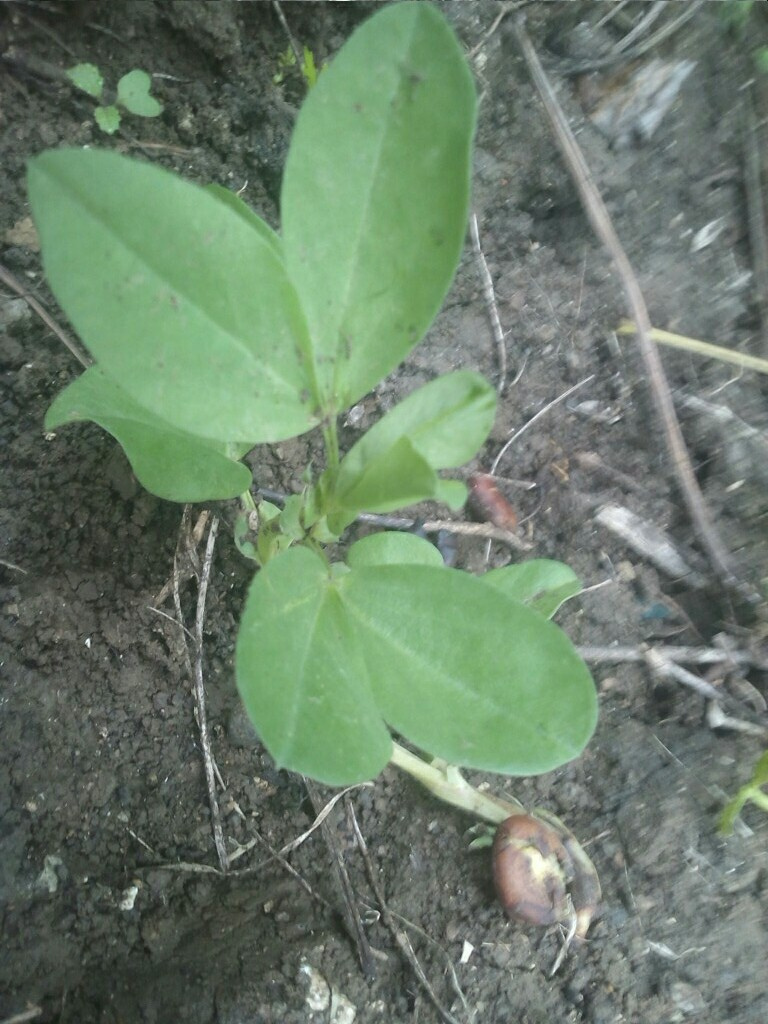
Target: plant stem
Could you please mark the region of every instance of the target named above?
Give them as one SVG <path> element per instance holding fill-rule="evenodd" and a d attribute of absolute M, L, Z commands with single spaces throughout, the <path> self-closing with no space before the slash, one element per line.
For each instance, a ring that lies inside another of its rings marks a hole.
<path fill-rule="evenodd" d="M 256 503 L 250 491 L 247 491 L 240 495 L 240 501 L 246 511 L 256 511 Z"/>
<path fill-rule="evenodd" d="M 517 800 L 500 798 L 480 791 L 465 780 L 458 768 L 438 759 L 428 762 L 419 757 L 393 741 L 393 750 L 390 762 L 413 777 L 440 799 L 492 824 L 499 824 L 511 815 L 525 813 L 525 808 Z"/>
<path fill-rule="evenodd" d="M 327 470 L 333 485 L 334 484 L 339 465 L 339 450 L 338 441 L 337 424 L 335 415 L 331 415 L 326 418 L 322 426 L 326 455 Z"/>

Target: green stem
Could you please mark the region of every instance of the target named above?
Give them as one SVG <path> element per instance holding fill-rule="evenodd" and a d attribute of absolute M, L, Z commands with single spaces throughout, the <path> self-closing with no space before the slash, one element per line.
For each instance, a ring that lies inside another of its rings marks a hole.
<path fill-rule="evenodd" d="M 326 419 L 322 428 L 326 453 L 326 462 L 328 475 L 332 484 L 331 491 L 334 484 L 339 466 L 339 450 L 336 415 L 329 415 Z"/>
<path fill-rule="evenodd" d="M 243 507 L 247 511 L 256 511 L 257 507 L 253 496 L 249 490 L 241 494 L 239 499 Z"/>
<path fill-rule="evenodd" d="M 413 777 L 440 799 L 456 807 L 493 824 L 499 824 L 511 815 L 525 813 L 525 807 L 513 798 L 509 800 L 500 798 L 480 791 L 467 782 L 456 767 L 438 759 L 428 762 L 415 755 L 394 741 L 390 762 Z"/>

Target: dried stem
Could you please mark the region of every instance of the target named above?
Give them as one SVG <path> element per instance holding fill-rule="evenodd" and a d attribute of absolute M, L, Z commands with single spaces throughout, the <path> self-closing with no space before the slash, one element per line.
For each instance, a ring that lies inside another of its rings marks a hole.
<path fill-rule="evenodd" d="M 522 21 L 518 16 L 516 32 L 525 59 L 548 116 L 560 149 L 581 197 L 584 208 L 596 234 L 611 254 L 622 282 L 627 302 L 637 328 L 639 349 L 647 372 L 655 405 L 663 426 L 666 442 L 679 485 L 698 535 L 717 574 L 729 586 L 738 587 L 738 582 L 731 567 L 730 557 L 715 528 L 698 485 L 678 422 L 671 394 L 658 351 L 651 338 L 651 325 L 643 295 L 631 264 L 616 233 L 607 210 L 580 149 L 533 46 L 524 29 Z"/>
<path fill-rule="evenodd" d="M 229 861 L 224 842 L 217 794 L 215 773 L 211 751 L 206 709 L 202 662 L 203 650 L 203 635 L 206 599 L 219 521 L 218 516 L 212 516 L 200 578 L 195 621 L 195 632 L 196 648 L 194 668 L 194 691 L 196 707 L 196 713 L 204 762 L 206 781 L 211 812 L 214 840 L 222 873 L 229 869 Z"/>

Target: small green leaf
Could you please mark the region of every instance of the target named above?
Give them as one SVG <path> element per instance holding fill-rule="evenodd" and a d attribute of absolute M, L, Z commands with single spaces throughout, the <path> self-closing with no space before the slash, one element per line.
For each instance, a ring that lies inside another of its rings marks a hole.
<path fill-rule="evenodd" d="M 347 563 L 351 568 L 356 569 L 367 566 L 397 564 L 418 564 L 442 567 L 444 563 L 439 550 L 425 539 L 410 533 L 386 531 L 370 535 L 352 544 L 347 554 Z"/>
<path fill-rule="evenodd" d="M 318 71 L 316 66 L 313 52 L 305 45 L 303 48 L 303 60 L 301 70 L 308 87 L 311 88 L 317 83 Z"/>
<path fill-rule="evenodd" d="M 281 203 L 286 264 L 304 307 L 311 334 L 319 389 L 327 412 L 347 408 L 396 366 L 424 334 L 437 313 L 453 277 L 464 242 L 468 210 L 471 151 L 477 105 L 473 81 L 460 46 L 442 15 L 429 3 L 412 2 L 387 6 L 358 28 L 310 90 L 297 120 L 284 172 Z"/>
<path fill-rule="evenodd" d="M 140 483 L 149 491 L 166 500 L 191 503 L 208 500 L 233 498 L 247 490 L 251 482 L 251 474 L 247 467 L 230 456 L 230 446 L 222 442 L 207 441 L 177 430 L 137 404 L 97 367 L 91 367 L 64 390 L 52 403 L 45 418 L 45 430 L 52 430 L 67 422 L 91 420 L 110 433 L 122 446 Z M 243 446 L 238 454 L 242 455 L 251 446 Z"/>
<path fill-rule="evenodd" d="M 258 573 L 250 589 L 241 620 L 236 652 L 237 685 L 249 716 L 277 764 L 309 775 L 330 785 L 341 785 L 376 777 L 391 756 L 392 743 L 366 681 L 365 665 L 324 559 L 306 548 L 296 547 L 277 555 Z"/>
<path fill-rule="evenodd" d="M 336 508 L 354 518 L 361 511 L 384 513 L 415 503 L 434 494 L 437 486 L 437 478 L 434 470 L 414 447 L 409 438 L 401 437 L 385 452 L 376 454 L 355 474 L 340 472 L 338 484 L 333 499 Z M 330 527 L 335 529 L 335 520 Z"/>
<path fill-rule="evenodd" d="M 101 130 L 107 134 L 112 135 L 118 130 L 121 122 L 121 116 L 117 107 L 113 105 L 108 106 L 99 106 L 94 111 L 94 119 Z"/>
<path fill-rule="evenodd" d="M 553 560 L 543 559 L 533 559 L 522 563 L 491 570 L 482 576 L 482 580 L 513 599 L 531 606 L 547 618 L 551 618 L 563 603 L 580 592 L 582 588 L 579 578 L 567 565 Z"/>
<path fill-rule="evenodd" d="M 66 70 L 66 74 L 76 87 L 98 100 L 101 98 L 103 89 L 103 78 L 98 67 L 90 63 L 82 63 Z"/>
<path fill-rule="evenodd" d="M 256 544 L 253 539 L 254 535 L 251 526 L 250 517 L 252 513 L 245 511 L 241 511 L 236 518 L 233 529 L 233 539 L 238 550 L 245 558 L 259 563 L 260 561 Z"/>
<path fill-rule="evenodd" d="M 279 237 L 262 218 L 257 215 L 238 195 L 227 188 L 212 182 L 204 187 L 207 192 L 216 197 L 244 219 L 273 249 L 278 257 L 282 260 L 282 244 Z"/>
<path fill-rule="evenodd" d="M 414 391 L 390 410 L 362 436 L 345 457 L 340 470 L 340 483 L 347 475 L 354 476 L 374 457 L 385 453 L 403 437 L 407 437 L 428 463 L 436 470 L 460 466 L 473 457 L 486 439 L 493 424 L 496 407 L 496 397 L 493 388 L 481 375 L 468 371 L 458 371 L 438 378 Z"/>
<path fill-rule="evenodd" d="M 466 488 L 460 481 L 439 481 L 435 473 L 427 473 L 424 464 L 434 470 L 458 466 L 472 457 L 488 435 L 495 415 L 496 395 L 486 380 L 474 372 L 460 371 L 437 379 L 413 392 L 393 408 L 356 443 L 341 462 L 336 489 L 338 501 L 345 508 L 357 511 L 385 512 L 429 498 L 439 498 L 455 508 L 461 507 L 466 497 Z M 377 482 L 377 506 L 359 503 L 369 490 L 363 482 L 374 475 Z M 415 468 L 414 453 L 420 458 L 421 471 L 406 480 L 403 475 L 403 459 Z"/>
<path fill-rule="evenodd" d="M 43 153 L 29 162 L 29 198 L 41 238 L 45 270 L 54 293 L 103 371 L 136 401 L 182 431 L 216 440 L 270 442 L 303 433 L 317 422 L 306 325 L 284 265 L 264 236 L 219 198 L 159 168 L 105 151 L 65 149 Z"/>
<path fill-rule="evenodd" d="M 162 112 L 163 106 L 159 101 L 150 95 L 151 85 L 151 76 L 142 70 L 135 69 L 120 78 L 117 89 L 117 102 L 123 106 L 130 112 L 136 115 L 146 117 L 156 117 Z"/>

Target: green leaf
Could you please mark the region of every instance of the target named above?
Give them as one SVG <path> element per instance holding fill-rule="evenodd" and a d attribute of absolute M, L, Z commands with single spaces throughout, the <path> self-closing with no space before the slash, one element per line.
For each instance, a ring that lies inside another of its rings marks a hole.
<path fill-rule="evenodd" d="M 596 692 L 588 670 L 563 632 L 527 606 L 509 599 L 475 577 L 451 568 L 390 565 L 352 570 L 339 583 L 340 592 L 365 661 L 369 682 L 387 724 L 420 748 L 453 764 L 515 775 L 546 772 L 577 756 L 589 740 L 597 720 Z"/>
<path fill-rule="evenodd" d="M 496 407 L 496 395 L 489 383 L 479 374 L 468 371 L 458 371 L 438 378 L 413 392 L 391 409 L 361 437 L 341 462 L 339 480 L 341 486 L 348 478 L 354 478 L 373 458 L 384 454 L 403 437 L 407 437 L 427 462 L 436 470 L 460 466 L 473 457 L 486 439 L 493 424 Z"/>
<path fill-rule="evenodd" d="M 444 563 L 439 550 L 425 539 L 414 534 L 388 531 L 368 535 L 350 546 L 347 557 L 347 564 L 354 569 L 370 566 L 396 564 L 418 564 L 442 567 Z"/>
<path fill-rule="evenodd" d="M 468 493 L 467 487 L 461 480 L 443 479 L 438 479 L 434 496 L 435 500 L 445 504 L 453 510 L 459 510 L 466 504 Z"/>
<path fill-rule="evenodd" d="M 215 440 L 269 442 L 300 434 L 317 423 L 306 328 L 296 295 L 272 246 L 241 216 L 208 192 L 160 169 L 110 152 L 65 149 L 42 154 L 29 163 L 29 187 L 32 210 L 41 237 L 45 268 L 51 288 L 103 371 L 135 400 L 181 430 Z"/>
<path fill-rule="evenodd" d="M 349 516 L 348 521 L 361 511 L 384 513 L 415 503 L 434 494 L 438 483 L 436 473 L 407 437 L 400 437 L 387 451 L 375 455 L 362 467 L 356 475 L 340 473 L 338 484 L 333 496 L 333 501 L 336 508 Z M 335 529 L 335 519 L 330 528 Z"/>
<path fill-rule="evenodd" d="M 391 755 L 392 743 L 367 683 L 364 662 L 325 561 L 307 548 L 297 547 L 277 555 L 259 572 L 251 586 L 242 617 L 236 651 L 237 685 L 247 711 L 260 736 L 279 766 L 304 773 L 330 785 L 341 785 L 372 778 L 380 772 Z"/>
<path fill-rule="evenodd" d="M 113 105 L 107 106 L 99 106 L 94 111 L 94 119 L 101 130 L 107 134 L 112 135 L 118 130 L 121 122 L 121 116 L 117 107 Z"/>
<path fill-rule="evenodd" d="M 582 588 L 579 579 L 570 567 L 557 561 L 545 559 L 533 559 L 522 563 L 491 570 L 482 576 L 482 580 L 504 593 L 508 597 L 531 606 L 547 618 L 551 618 L 563 603 L 580 592 Z"/>
<path fill-rule="evenodd" d="M 101 98 L 103 89 L 103 77 L 98 67 L 90 63 L 82 63 L 66 70 L 66 75 L 74 84 L 78 88 L 98 100 Z"/>
<path fill-rule="evenodd" d="M 438 566 L 385 564 L 352 567 L 342 575 L 331 573 L 321 557 L 305 548 L 294 548 L 275 557 L 257 576 L 248 595 L 237 645 L 236 666 L 239 691 L 257 731 L 279 764 L 337 786 L 377 775 L 392 753 L 384 721 L 422 749 L 456 764 L 511 774 L 545 772 L 580 754 L 594 728 L 597 708 L 595 689 L 589 673 L 564 634 L 544 617 L 466 573 Z"/>
<path fill-rule="evenodd" d="M 207 192 L 223 202 L 239 215 L 271 246 L 278 257 L 282 260 L 282 244 L 279 237 L 238 195 L 227 188 L 212 182 L 204 187 Z"/>
<path fill-rule="evenodd" d="M 385 512 L 429 498 L 440 498 L 453 507 L 460 507 L 466 498 L 466 488 L 460 481 L 439 481 L 435 473 L 426 471 L 425 464 L 434 470 L 458 466 L 472 457 L 486 438 L 492 426 L 496 403 L 495 393 L 484 378 L 474 372 L 460 371 L 437 379 L 413 392 L 384 416 L 354 445 L 341 462 L 336 488 L 336 498 L 343 508 L 358 511 Z M 369 503 L 372 499 L 368 483 L 372 477 L 377 481 L 376 506 Z M 414 468 L 406 478 L 404 466 L 406 462 Z"/>
<path fill-rule="evenodd" d="M 471 153 L 476 107 L 474 84 L 458 42 L 442 16 L 431 4 L 414 2 L 387 6 L 358 28 L 310 90 L 297 120 L 284 173 L 281 204 L 286 265 L 301 299 L 311 333 L 320 392 L 328 412 L 348 407 L 396 366 L 424 334 L 439 309 L 453 277 L 464 242 L 468 208 Z"/>
<path fill-rule="evenodd" d="M 130 112 L 136 115 L 146 117 L 156 117 L 162 112 L 163 106 L 159 101 L 150 95 L 151 85 L 151 76 L 142 70 L 135 69 L 120 78 L 117 89 L 117 101 Z"/>
<path fill-rule="evenodd" d="M 166 500 L 181 502 L 195 502 L 233 498 L 247 490 L 251 482 L 251 472 L 237 459 L 251 447 L 245 444 L 239 452 L 232 452 L 230 444 L 206 440 L 178 431 L 137 404 L 97 367 L 91 367 L 64 390 L 50 406 L 45 419 L 45 430 L 52 430 L 68 422 L 91 420 L 110 433 L 122 446 L 140 483 L 149 491 Z"/>

